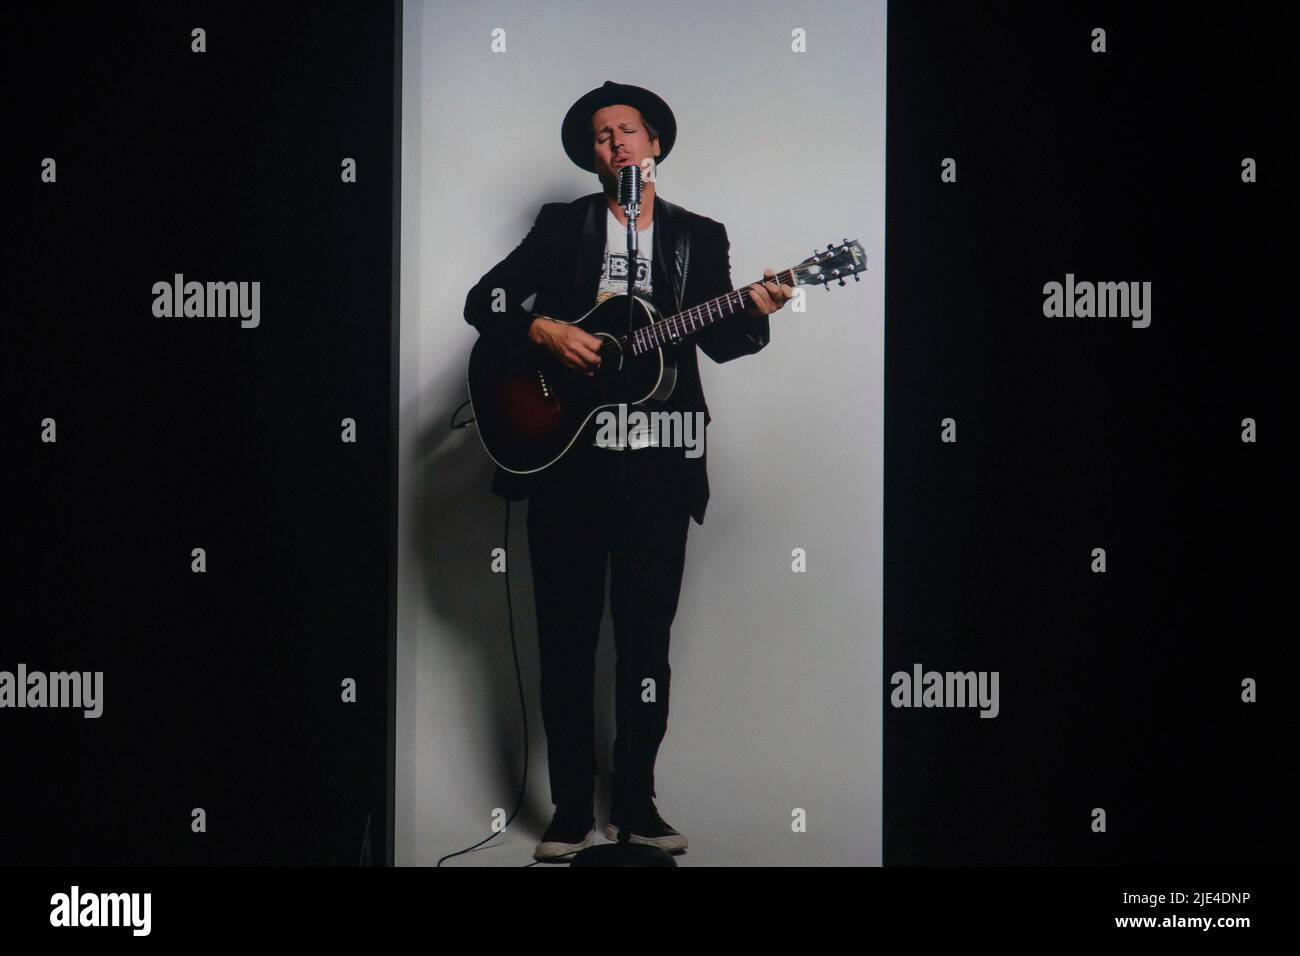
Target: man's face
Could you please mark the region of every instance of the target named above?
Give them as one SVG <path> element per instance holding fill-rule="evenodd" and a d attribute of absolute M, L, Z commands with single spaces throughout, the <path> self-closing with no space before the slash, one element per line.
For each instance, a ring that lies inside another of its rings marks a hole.
<path fill-rule="evenodd" d="M 661 155 L 659 139 L 650 139 L 639 109 L 624 105 L 610 105 L 594 113 L 592 119 L 594 159 L 597 173 L 607 192 L 617 189 L 618 170 L 629 163 L 641 164 L 644 159 Z"/>

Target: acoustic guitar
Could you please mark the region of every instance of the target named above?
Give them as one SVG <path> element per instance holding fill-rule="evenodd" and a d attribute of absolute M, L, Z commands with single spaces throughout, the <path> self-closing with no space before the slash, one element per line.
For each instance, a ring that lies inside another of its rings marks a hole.
<path fill-rule="evenodd" d="M 675 386 L 676 370 L 665 358 L 663 347 L 676 344 L 713 324 L 745 311 L 751 293 L 746 285 L 665 319 L 647 299 L 634 297 L 632 332 L 628 335 L 628 295 L 609 296 L 572 323 L 602 340 L 600 365 L 591 377 L 570 369 L 544 347 L 532 343 L 525 349 L 511 349 L 480 335 L 471 352 L 468 373 L 469 396 L 480 439 L 492 460 L 504 470 L 519 474 L 538 473 L 562 458 L 594 415 L 602 408 L 615 408 L 626 400 L 630 407 L 667 399 Z M 856 282 L 867 263 L 860 242 L 847 240 L 765 280 L 791 286 L 844 285 L 850 275 Z M 628 388 L 624 391 L 625 362 Z"/>

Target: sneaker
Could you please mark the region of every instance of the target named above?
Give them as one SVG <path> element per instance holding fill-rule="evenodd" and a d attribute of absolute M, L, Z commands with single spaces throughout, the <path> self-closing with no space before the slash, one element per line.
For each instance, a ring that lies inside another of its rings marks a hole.
<path fill-rule="evenodd" d="M 662 819 L 654 805 L 650 805 L 638 812 L 625 815 L 612 809 L 610 822 L 606 829 L 606 835 L 610 840 L 618 842 L 621 828 L 626 827 L 629 832 L 629 843 L 653 846 L 672 853 L 685 851 L 688 846 L 687 838 Z"/>
<path fill-rule="evenodd" d="M 593 815 L 589 812 L 575 813 L 557 809 L 541 840 L 536 847 L 533 855 L 535 860 L 551 860 L 560 858 L 584 849 L 591 845 L 595 836 Z"/>

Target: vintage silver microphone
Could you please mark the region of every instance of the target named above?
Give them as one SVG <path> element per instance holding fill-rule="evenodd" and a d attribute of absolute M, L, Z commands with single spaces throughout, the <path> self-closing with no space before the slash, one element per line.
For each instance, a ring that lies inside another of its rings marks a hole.
<path fill-rule="evenodd" d="M 617 201 L 624 209 L 627 222 L 627 239 L 629 284 L 628 295 L 635 295 L 635 285 L 638 244 L 638 235 L 637 224 L 642 198 L 642 186 L 640 166 L 634 163 L 623 167 L 619 171 L 618 194 Z"/>
<path fill-rule="evenodd" d="M 639 213 L 643 190 L 640 167 L 636 164 L 629 164 L 619 169 L 618 202 L 628 214 L 629 219 L 634 219 L 633 213 Z"/>
<path fill-rule="evenodd" d="M 642 198 L 642 189 L 641 170 L 639 164 L 630 164 L 620 168 L 619 172 L 618 199 L 619 203 L 626 208 L 635 205 L 638 209 Z"/>

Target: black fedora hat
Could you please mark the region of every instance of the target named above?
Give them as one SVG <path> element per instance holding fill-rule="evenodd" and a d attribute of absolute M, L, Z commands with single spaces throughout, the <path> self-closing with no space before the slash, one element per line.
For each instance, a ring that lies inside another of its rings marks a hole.
<path fill-rule="evenodd" d="M 592 90 L 580 97 L 567 112 L 562 124 L 562 140 L 565 151 L 574 163 L 588 172 L 594 172 L 592 129 L 590 121 L 593 114 L 604 107 L 619 104 L 637 108 L 658 134 L 661 153 L 654 161 L 660 165 L 671 151 L 676 135 L 676 124 L 674 115 L 664 100 L 649 90 L 636 86 L 607 81 L 600 87 Z"/>

